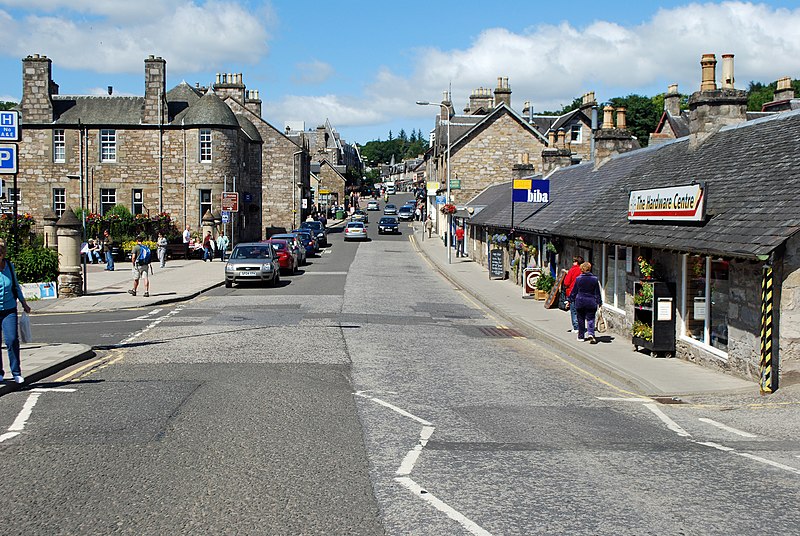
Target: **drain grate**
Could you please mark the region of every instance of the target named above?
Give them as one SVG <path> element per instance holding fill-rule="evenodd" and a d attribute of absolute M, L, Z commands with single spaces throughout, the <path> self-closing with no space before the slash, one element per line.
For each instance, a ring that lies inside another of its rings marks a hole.
<path fill-rule="evenodd" d="M 652 396 L 651 399 L 661 404 L 684 404 L 685 402 L 676 396 L 671 397 L 667 396 Z"/>
<path fill-rule="evenodd" d="M 480 326 L 476 328 L 482 336 L 490 337 L 513 338 L 520 337 L 524 337 L 524 335 L 518 331 L 514 329 L 510 328 L 504 328 L 485 326 Z"/>

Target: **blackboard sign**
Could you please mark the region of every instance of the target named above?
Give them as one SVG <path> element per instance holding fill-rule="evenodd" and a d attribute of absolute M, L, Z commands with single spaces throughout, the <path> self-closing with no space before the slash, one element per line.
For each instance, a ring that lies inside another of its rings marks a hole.
<path fill-rule="evenodd" d="M 489 275 L 490 279 L 505 279 L 504 258 L 504 251 L 501 249 L 491 249 L 489 257 Z"/>
<path fill-rule="evenodd" d="M 567 273 L 563 269 L 547 298 L 544 305 L 545 309 L 550 309 L 558 306 L 557 300 L 560 294 L 563 283 Z"/>

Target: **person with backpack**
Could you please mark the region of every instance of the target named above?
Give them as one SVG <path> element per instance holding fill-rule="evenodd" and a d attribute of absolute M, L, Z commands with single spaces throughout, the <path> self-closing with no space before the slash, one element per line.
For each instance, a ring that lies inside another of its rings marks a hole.
<path fill-rule="evenodd" d="M 137 238 L 137 243 L 133 247 L 131 253 L 133 268 L 134 279 L 133 284 L 133 289 L 127 291 L 130 295 L 136 296 L 139 284 L 139 280 L 143 279 L 144 292 L 143 297 L 149 297 L 149 277 L 150 265 L 152 258 L 152 253 L 149 247 L 142 243 L 144 236 L 140 235 Z"/>

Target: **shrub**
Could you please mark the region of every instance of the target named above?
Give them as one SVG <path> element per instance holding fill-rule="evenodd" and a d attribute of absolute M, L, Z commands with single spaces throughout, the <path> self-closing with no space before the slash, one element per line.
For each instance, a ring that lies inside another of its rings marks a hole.
<path fill-rule="evenodd" d="M 552 289 L 556 281 L 554 277 L 550 274 L 544 273 L 538 278 L 536 286 L 537 290 L 540 290 L 549 293 Z"/>
<path fill-rule="evenodd" d="M 58 253 L 51 249 L 40 247 L 24 247 L 18 251 L 12 260 L 20 283 L 30 283 L 55 281 L 58 276 Z"/>

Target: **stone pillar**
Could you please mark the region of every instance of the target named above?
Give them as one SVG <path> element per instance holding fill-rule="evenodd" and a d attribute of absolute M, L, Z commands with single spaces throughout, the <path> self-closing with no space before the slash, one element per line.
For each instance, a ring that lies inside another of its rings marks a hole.
<path fill-rule="evenodd" d="M 200 240 L 202 242 L 209 231 L 213 232 L 212 233 L 212 238 L 214 235 L 214 217 L 211 211 L 207 210 L 202 219 L 202 234 Z"/>
<path fill-rule="evenodd" d="M 80 252 L 81 240 L 81 223 L 72 209 L 68 208 L 56 224 L 59 256 L 59 274 L 58 279 L 59 297 L 78 297 L 83 295 L 83 283 Z"/>
<path fill-rule="evenodd" d="M 44 221 L 44 246 L 50 249 L 57 250 L 58 246 L 56 227 L 56 224 L 59 218 L 51 208 L 47 207 L 43 211 L 42 217 Z"/>

